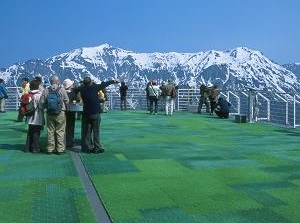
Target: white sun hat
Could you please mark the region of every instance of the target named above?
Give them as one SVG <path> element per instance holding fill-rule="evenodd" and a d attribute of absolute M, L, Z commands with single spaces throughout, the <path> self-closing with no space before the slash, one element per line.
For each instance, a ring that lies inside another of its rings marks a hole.
<path fill-rule="evenodd" d="M 75 82 L 69 79 L 65 79 L 63 82 L 63 85 L 65 89 L 66 89 L 70 88 L 73 84 Z"/>

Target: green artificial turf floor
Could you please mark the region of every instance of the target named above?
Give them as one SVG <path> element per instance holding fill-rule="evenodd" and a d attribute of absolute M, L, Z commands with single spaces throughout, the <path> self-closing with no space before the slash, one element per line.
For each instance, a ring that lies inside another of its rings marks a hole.
<path fill-rule="evenodd" d="M 296 130 L 289 130 L 268 124 L 234 123 L 232 119 L 219 119 L 214 116 L 177 112 L 173 116 L 157 115 L 149 115 L 144 111 L 112 111 L 102 115 L 101 131 L 103 144 L 106 150 L 104 154 L 81 154 L 82 159 L 114 223 L 199 223 L 237 222 L 242 223 L 296 223 L 300 222 L 300 149 L 300 133 Z M 17 113 L 0 115 L 0 205 L 1 211 L 0 222 L 34 222 L 96 222 L 90 207 L 83 187 L 73 165 L 69 154 L 62 156 L 49 156 L 42 154 L 25 154 L 20 150 L 25 142 L 26 134 L 26 124 L 12 122 Z M 76 121 L 76 139 L 80 138 L 80 122 Z M 40 143 L 45 146 L 45 130 Z"/>
<path fill-rule="evenodd" d="M 85 222 L 92 223 L 97 222 L 91 208 L 82 183 L 79 178 L 70 155 L 69 154 L 60 156 L 54 155 L 23 153 L 27 132 L 27 125 L 23 123 L 16 123 L 15 120 L 17 116 L 17 112 L 8 112 L 5 114 L 1 114 L 0 119 L 0 214 L 0 223 L 43 223 L 47 222 L 51 223 L 58 222 L 64 223 Z M 42 147 L 45 148 L 46 134 L 46 130 L 43 130 L 41 138 Z"/>

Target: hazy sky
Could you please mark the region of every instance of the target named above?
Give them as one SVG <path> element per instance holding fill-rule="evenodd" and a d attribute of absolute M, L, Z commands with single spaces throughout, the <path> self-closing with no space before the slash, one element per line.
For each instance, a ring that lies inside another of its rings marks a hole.
<path fill-rule="evenodd" d="M 260 51 L 274 61 L 280 64 L 294 62 L 300 62 L 300 0 L 295 0 L 0 0 L 0 67 L 6 67 L 17 62 L 23 62 L 30 59 L 45 59 L 78 48 L 96 46 L 105 43 L 121 48 L 137 52 L 196 52 L 210 50 L 228 50 L 241 46 Z"/>

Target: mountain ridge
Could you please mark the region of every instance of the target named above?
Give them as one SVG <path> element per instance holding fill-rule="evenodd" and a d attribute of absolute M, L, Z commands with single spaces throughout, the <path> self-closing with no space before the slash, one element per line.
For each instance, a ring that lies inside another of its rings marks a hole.
<path fill-rule="evenodd" d="M 72 50 L 49 58 L 45 60 L 29 60 L 23 63 L 15 64 L 0 71 L 0 75 L 6 77 L 9 86 L 18 86 L 22 77 L 27 76 L 31 78 L 37 75 L 41 75 L 45 81 L 50 75 L 57 74 L 61 79 L 70 78 L 78 82 L 85 76 L 89 75 L 97 82 L 115 77 L 123 80 L 133 87 L 141 88 L 145 86 L 148 81 L 152 79 L 156 79 L 160 82 L 166 80 L 171 79 L 181 86 L 197 87 L 202 83 L 208 84 L 209 83 L 220 85 L 224 89 L 236 90 L 247 87 L 256 88 L 262 90 L 272 90 L 282 93 L 295 93 L 300 92 L 300 85 L 299 78 L 294 73 L 282 66 L 274 62 L 265 56 L 260 51 L 252 50 L 246 47 L 239 47 L 225 51 L 212 50 L 208 51 L 192 53 L 182 53 L 172 52 L 162 53 L 158 52 L 152 53 L 140 53 L 119 48 L 106 44 L 93 47 L 84 47 Z"/>

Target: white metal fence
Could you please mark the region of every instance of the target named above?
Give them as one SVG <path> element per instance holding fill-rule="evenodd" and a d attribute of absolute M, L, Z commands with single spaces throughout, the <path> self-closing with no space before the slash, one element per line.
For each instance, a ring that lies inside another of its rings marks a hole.
<path fill-rule="evenodd" d="M 5 102 L 5 109 L 8 110 L 17 110 L 19 106 L 19 95 L 18 88 L 14 87 L 7 87 L 7 90 L 8 98 Z"/>
<path fill-rule="evenodd" d="M 257 92 L 253 92 L 249 91 L 240 91 L 234 92 L 230 91 L 221 93 L 221 95 L 227 99 L 231 103 L 230 112 L 231 115 L 240 114 L 244 114 L 248 117 L 248 121 L 267 121 L 289 127 L 295 128 L 300 126 L 300 96 L 296 95 L 273 93 Z M 178 89 L 178 93 L 175 102 L 175 109 L 179 111 L 196 111 L 199 100 L 199 89 Z M 127 92 L 127 109 L 138 110 L 143 109 L 147 110 L 148 103 L 144 89 L 135 89 L 129 88 Z M 116 110 L 120 109 L 120 97 L 118 89 L 107 89 L 107 96 L 108 100 L 106 103 L 106 108 L 112 110 Z M 18 89 L 15 87 L 8 87 L 8 95 L 9 97 L 6 101 L 6 110 L 17 110 L 19 106 L 19 100 Z M 164 104 L 163 100 L 159 100 L 159 107 L 161 111 L 164 110 Z"/>

